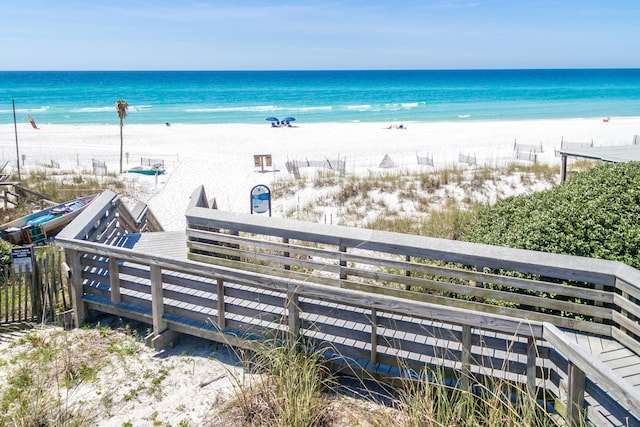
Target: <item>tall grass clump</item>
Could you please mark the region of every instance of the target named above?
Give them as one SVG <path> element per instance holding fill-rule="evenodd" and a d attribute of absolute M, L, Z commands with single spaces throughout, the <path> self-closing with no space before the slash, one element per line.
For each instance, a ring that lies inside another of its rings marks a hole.
<path fill-rule="evenodd" d="M 484 206 L 478 203 L 469 204 L 469 207 L 464 208 L 450 198 L 442 208 L 432 210 L 429 216 L 423 219 L 419 224 L 418 235 L 455 240 L 463 240 L 471 224 L 473 224 L 477 216 Z"/>
<path fill-rule="evenodd" d="M 468 388 L 459 388 L 460 382 L 445 382 L 446 375 L 443 368 L 424 368 L 419 378 L 403 378 L 396 388 L 397 392 L 394 407 L 398 411 L 388 425 L 407 427 L 438 426 L 464 426 L 475 427 L 496 426 L 519 427 L 548 427 L 557 426 L 557 416 L 548 412 L 540 403 L 530 396 L 525 388 L 511 383 L 485 377 L 471 379 Z"/>
<path fill-rule="evenodd" d="M 75 173 L 52 175 L 44 171 L 38 171 L 34 170 L 29 172 L 29 174 L 21 181 L 21 185 L 39 192 L 45 195 L 55 202 L 62 202 L 79 197 L 100 193 L 107 189 L 120 192 L 125 189 L 125 183 L 118 179 L 116 175 L 94 176 L 76 174 Z"/>
<path fill-rule="evenodd" d="M 235 392 L 235 400 L 228 408 L 232 413 L 234 407 L 241 412 L 234 417 L 240 417 L 245 425 L 258 426 L 282 426 L 303 427 L 324 426 L 329 416 L 327 401 L 323 394 L 333 386 L 334 380 L 330 371 L 325 365 L 321 354 L 301 344 L 293 346 L 279 345 L 274 341 L 267 341 L 259 344 L 246 361 L 247 369 L 258 374 L 258 378 L 243 386 L 238 382 Z"/>

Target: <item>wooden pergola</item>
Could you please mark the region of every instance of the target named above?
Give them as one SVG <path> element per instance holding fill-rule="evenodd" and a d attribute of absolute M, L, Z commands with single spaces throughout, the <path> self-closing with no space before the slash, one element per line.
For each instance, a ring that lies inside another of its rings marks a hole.
<path fill-rule="evenodd" d="M 567 157 L 583 158 L 617 163 L 624 162 L 640 161 L 640 145 L 627 145 L 623 146 L 591 147 L 559 149 L 559 154 L 561 157 L 561 182 L 566 181 L 567 169 Z"/>

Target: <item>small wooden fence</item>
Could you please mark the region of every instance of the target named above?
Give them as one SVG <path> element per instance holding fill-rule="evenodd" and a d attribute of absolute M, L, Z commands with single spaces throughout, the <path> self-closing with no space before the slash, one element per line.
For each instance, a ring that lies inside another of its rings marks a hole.
<path fill-rule="evenodd" d="M 71 301 L 65 274 L 62 267 L 64 253 L 60 248 L 44 247 L 34 248 L 36 256 L 35 271 L 31 273 L 22 273 L 16 274 L 11 266 L 5 266 L 0 273 L 1 282 L 0 287 L 0 324 L 27 322 L 67 322 L 59 316 L 71 309 Z"/>
<path fill-rule="evenodd" d="M 326 357 L 350 367 L 381 375 L 414 375 L 426 366 L 436 366 L 460 373 L 463 383 L 484 375 L 517 384 L 544 402 L 566 409 L 568 423 L 578 426 L 585 414 L 599 425 L 637 425 L 640 421 L 640 395 L 629 383 L 573 342 L 565 330 L 614 338 L 637 351 L 640 328 L 637 315 L 640 311 L 640 272 L 620 263 L 375 231 L 307 223 L 211 210 L 202 187 L 194 192 L 187 212 L 189 260 L 114 246 L 115 242 L 140 239 L 116 212 L 117 196 L 106 191 L 56 238 L 59 245 L 65 248 L 72 273 L 72 289 L 77 325 L 82 323 L 91 309 L 153 324 L 152 344 L 161 345 L 178 332 L 249 348 L 257 337 L 279 336 L 292 343 L 303 337 L 326 351 Z"/>

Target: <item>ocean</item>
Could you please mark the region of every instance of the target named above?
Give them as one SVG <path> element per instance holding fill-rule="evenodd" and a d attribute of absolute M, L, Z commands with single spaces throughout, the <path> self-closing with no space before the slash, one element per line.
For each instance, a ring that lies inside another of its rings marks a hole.
<path fill-rule="evenodd" d="M 612 117 L 640 117 L 640 69 L 564 69 L 560 70 L 469 70 L 355 71 L 88 71 L 0 72 L 0 124 L 13 123 L 13 100 L 17 121 L 26 121 L 29 113 L 38 124 L 116 124 L 118 120 L 114 105 L 119 98 L 125 99 L 130 105 L 125 124 L 183 123 L 187 124 L 264 123 L 267 117 L 295 117 L 298 124 L 325 122 L 408 122 Z"/>

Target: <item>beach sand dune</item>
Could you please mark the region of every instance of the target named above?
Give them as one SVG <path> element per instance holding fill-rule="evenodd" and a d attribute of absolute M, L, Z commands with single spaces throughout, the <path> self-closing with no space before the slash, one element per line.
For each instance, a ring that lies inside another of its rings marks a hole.
<path fill-rule="evenodd" d="M 191 192 L 199 185 L 204 185 L 209 197 L 215 197 L 219 208 L 241 212 L 249 212 L 249 192 L 255 184 L 269 184 L 275 179 L 288 176 L 285 164 L 288 160 L 345 160 L 347 174 L 364 174 L 383 170 L 378 167 L 385 154 L 389 156 L 397 168 L 418 168 L 416 155 L 433 157 L 435 168 L 457 165 L 459 154 L 475 156 L 479 165 L 499 166 L 515 160 L 514 143 L 543 146 L 543 153 L 538 154 L 538 162 L 560 163 L 554 152 L 563 140 L 575 142 L 593 142 L 595 146 L 631 145 L 633 135 L 640 133 L 640 118 L 612 118 L 606 123 L 601 118 L 584 119 L 457 122 L 403 122 L 404 129 L 388 129 L 390 123 L 302 123 L 290 128 L 272 128 L 265 124 L 219 124 L 129 125 L 124 126 L 124 169 L 139 165 L 141 158 L 163 160 L 168 173 L 157 177 L 129 173 L 123 176 L 132 190 L 133 198 L 147 202 L 166 230 L 184 230 L 184 214 Z M 26 122 L 18 125 L 18 147 L 24 171 L 57 162 L 62 169 L 91 173 L 92 158 L 105 162 L 109 172 L 119 172 L 120 141 L 118 125 L 54 125 L 40 124 L 40 129 L 34 129 Z M 16 167 L 16 145 L 13 125 L 0 125 L 0 160 L 11 163 L 7 169 Z M 255 167 L 253 155 L 270 154 L 274 163 L 263 173 Z"/>

